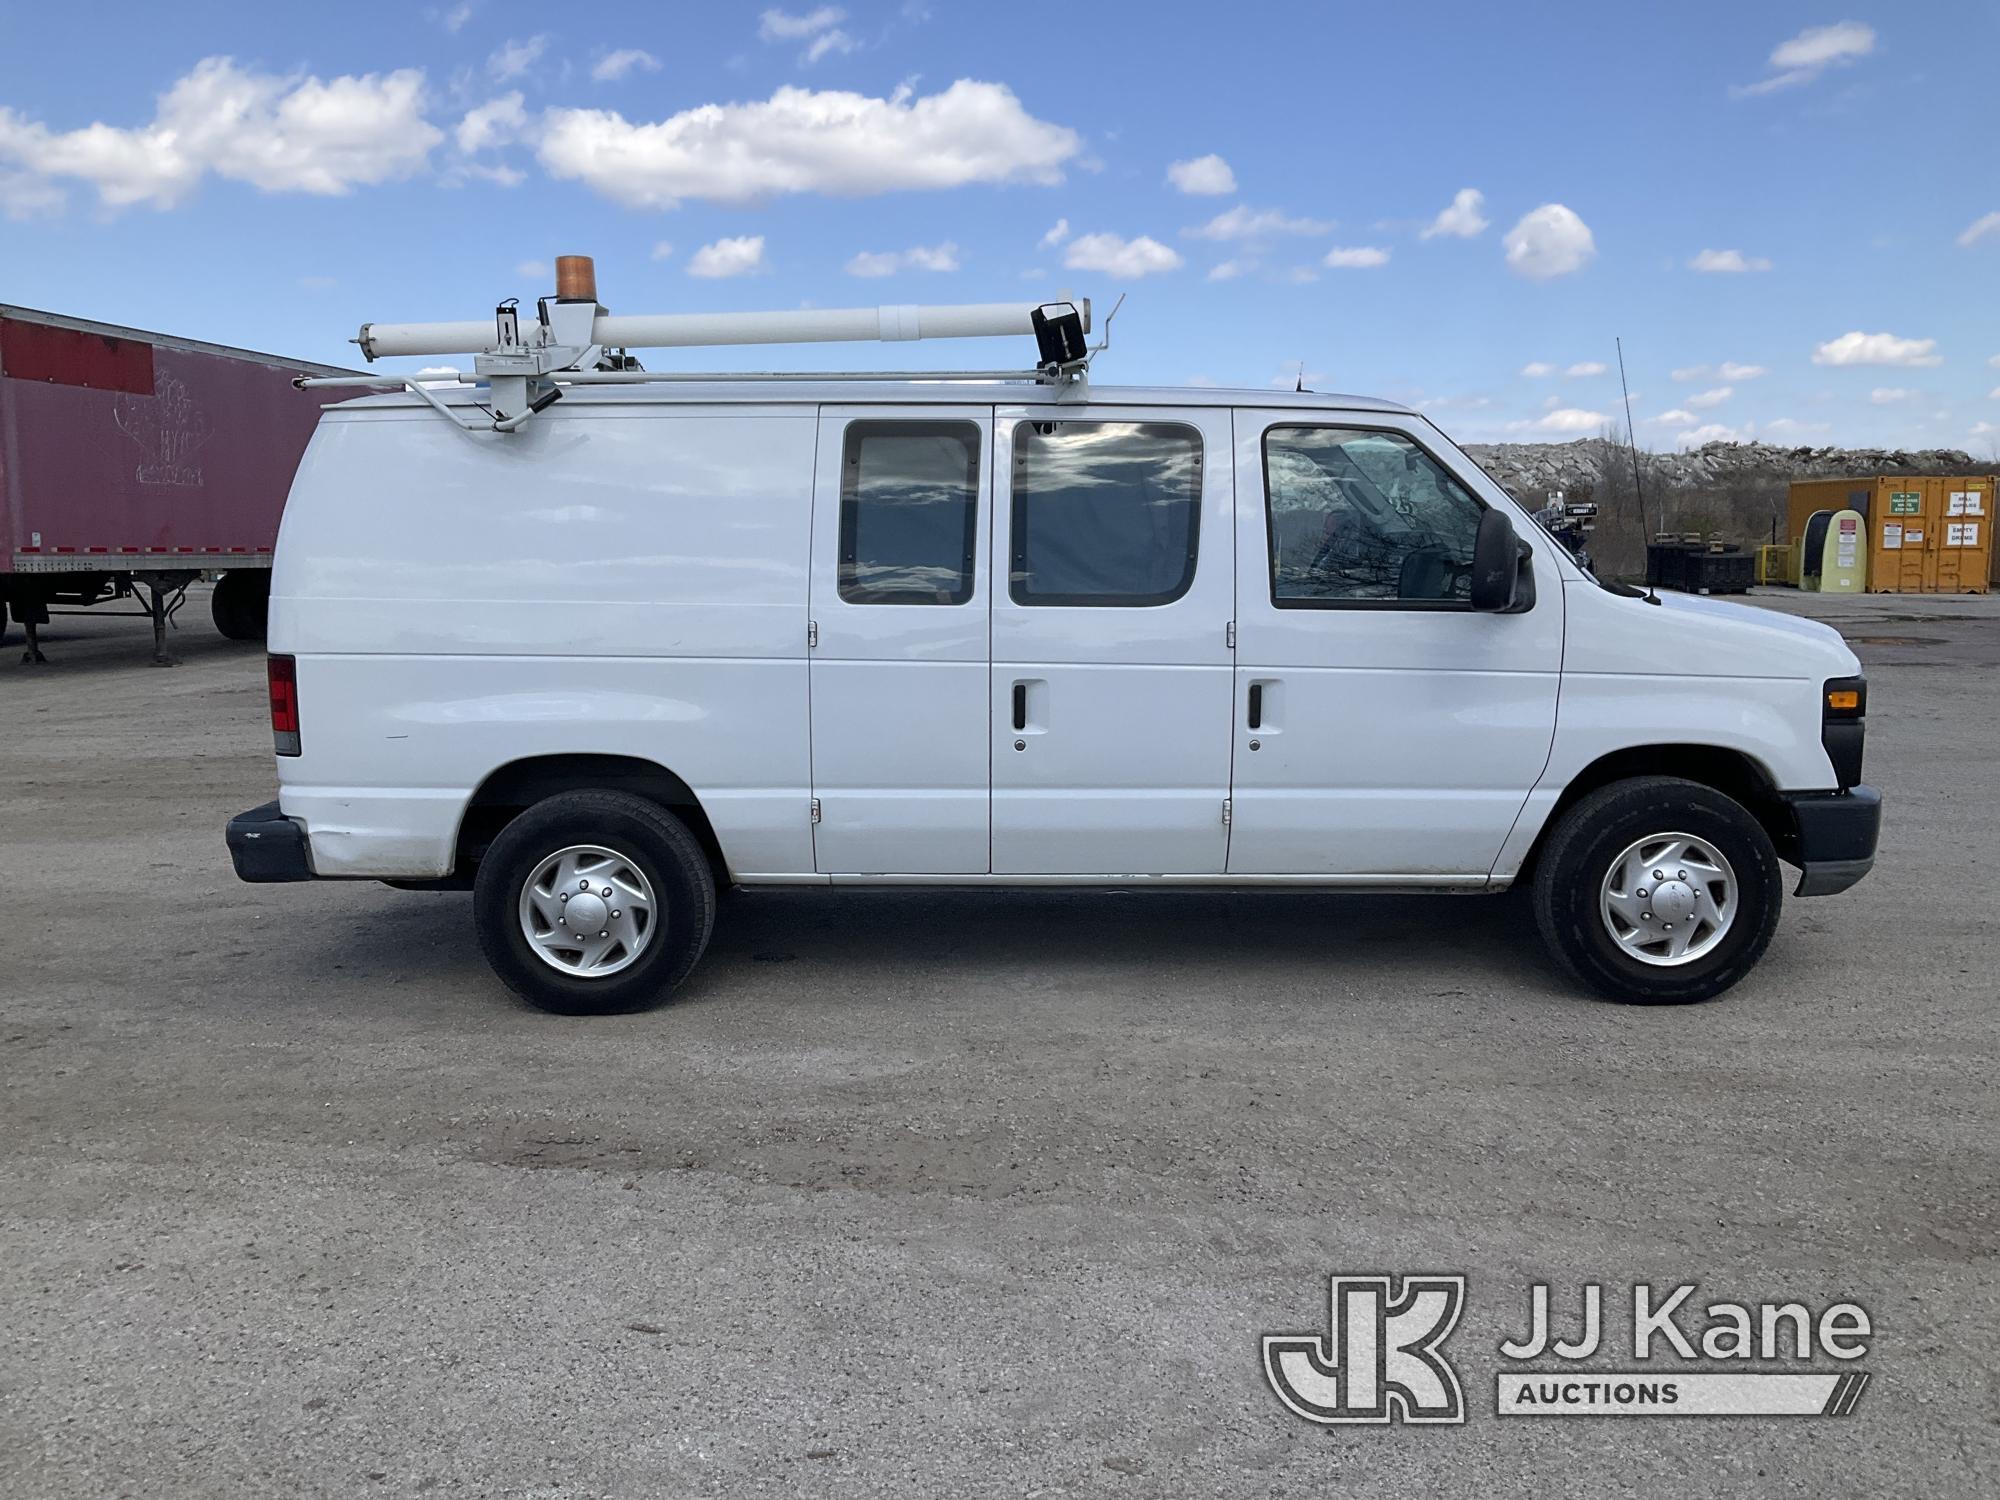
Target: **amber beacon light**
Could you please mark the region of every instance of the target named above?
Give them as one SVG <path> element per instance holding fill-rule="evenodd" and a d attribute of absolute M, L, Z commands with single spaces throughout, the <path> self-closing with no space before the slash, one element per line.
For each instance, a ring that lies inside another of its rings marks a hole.
<path fill-rule="evenodd" d="M 557 256 L 555 262 L 556 296 L 563 301 L 596 301 L 597 297 L 594 263 L 592 257 L 577 255 Z"/>

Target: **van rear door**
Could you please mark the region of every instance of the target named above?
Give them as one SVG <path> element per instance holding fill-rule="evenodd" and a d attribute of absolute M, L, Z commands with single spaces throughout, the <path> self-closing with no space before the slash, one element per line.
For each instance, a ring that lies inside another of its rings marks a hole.
<path fill-rule="evenodd" d="M 1227 856 L 1234 545 L 1230 420 L 1227 410 L 1091 406 L 1076 409 L 998 407 L 995 420 L 996 500 L 992 525 L 993 668 L 991 685 L 994 874 L 1220 874 Z"/>
<path fill-rule="evenodd" d="M 983 514 L 992 483 L 992 411 L 989 406 L 822 407 L 815 475 L 810 595 L 810 684 L 813 782 L 822 817 L 815 830 L 815 870 L 831 874 L 981 874 L 989 872 L 988 676 L 990 656 L 989 589 Z"/>

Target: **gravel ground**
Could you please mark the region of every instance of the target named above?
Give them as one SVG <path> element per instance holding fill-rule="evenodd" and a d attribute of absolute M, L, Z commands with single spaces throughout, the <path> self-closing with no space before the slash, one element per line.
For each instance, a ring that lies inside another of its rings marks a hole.
<path fill-rule="evenodd" d="M 194 599 L 177 670 L 149 669 L 141 621 L 59 619 L 42 668 L 20 667 L 18 626 L 0 663 L 0 1472 L 6 1496 L 938 1494 L 1990 1495 L 2000 1490 L 1995 955 L 2000 599 L 1841 599 L 1778 593 L 1757 602 L 1832 618 L 1857 642 L 1873 683 L 1868 775 L 1889 800 L 1881 863 L 1847 896 L 1791 903 L 1763 967 L 1716 1004 L 1653 1012 L 1591 1002 L 1557 980 L 1516 900 L 1163 894 L 789 893 L 735 896 L 683 1000 L 650 1014 L 577 1022 L 525 1010 L 482 967 L 464 895 L 403 894 L 375 885 L 243 887 L 220 839 L 225 818 L 272 795 L 259 653 L 215 638 Z M 1845 1419 L 1530 1420 L 1494 1415 L 1498 1341 L 1523 1330 L 1528 1285 L 1547 1280 L 1566 1311 L 1583 1281 L 1603 1282 L 1619 1340 L 1632 1281 L 1701 1283 L 1696 1299 L 1859 1301 L 1875 1320 L 1867 1398 Z M 1471 1412 L 1462 1428 L 1314 1428 L 1283 1411 L 1260 1375 L 1259 1334 L 1323 1329 L 1329 1271 L 1463 1272 L 1471 1294 L 1451 1344 Z"/>

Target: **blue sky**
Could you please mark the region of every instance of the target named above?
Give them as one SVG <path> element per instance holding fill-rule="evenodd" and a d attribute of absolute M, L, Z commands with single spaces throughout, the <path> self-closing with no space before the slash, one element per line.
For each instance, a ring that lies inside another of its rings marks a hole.
<path fill-rule="evenodd" d="M 1706 437 L 1968 447 L 1983 457 L 2000 443 L 2000 158 L 1990 61 L 2000 44 L 2000 6 L 1954 2 L 1852 9 L 1790 4 L 1084 4 L 1052 12 L 930 3 L 533 5 L 506 0 L 307 6 L 211 2 L 0 9 L 0 299 L 345 364 L 359 322 L 482 316 L 500 296 L 548 291 L 554 254 L 594 254 L 606 304 L 630 312 L 1033 299 L 1065 288 L 1105 306 L 1129 293 L 1099 380 L 1263 386 L 1291 381 L 1418 402 L 1462 440 L 1588 436 L 1619 412 L 1613 336 L 1623 335 L 1642 442 L 1666 449 Z M 649 357 L 651 367 L 891 366 L 913 350 L 861 348 Z M 1012 363 L 1013 353 L 935 346 L 914 351 L 930 364 Z"/>

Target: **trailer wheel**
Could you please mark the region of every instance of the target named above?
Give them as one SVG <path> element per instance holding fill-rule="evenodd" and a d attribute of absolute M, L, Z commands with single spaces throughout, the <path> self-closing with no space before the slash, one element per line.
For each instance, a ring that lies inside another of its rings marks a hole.
<path fill-rule="evenodd" d="M 266 570 L 240 570 L 224 573 L 215 585 L 211 602 L 212 617 L 218 632 L 228 639 L 238 641 L 263 640 L 267 630 L 270 580 Z"/>
<path fill-rule="evenodd" d="M 691 971 L 708 944 L 715 913 L 715 885 L 704 850 L 682 822 L 656 803 L 629 793 L 589 789 L 558 794 L 533 805 L 503 828 L 481 860 L 475 883 L 474 912 L 480 945 L 493 970 L 511 989 L 537 1007 L 570 1016 L 637 1010 L 665 998 Z"/>
<path fill-rule="evenodd" d="M 1757 820 L 1737 801 L 1708 786 L 1674 777 L 1639 777 L 1611 784 L 1579 800 L 1552 832 L 1539 860 L 1533 892 L 1538 927 L 1555 957 L 1567 971 L 1609 999 L 1638 1004 L 1680 1004 L 1707 1000 L 1730 988 L 1757 963 L 1775 931 L 1782 903 L 1782 874 L 1772 841 Z"/>

